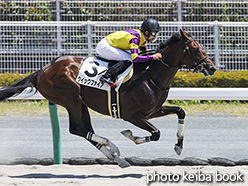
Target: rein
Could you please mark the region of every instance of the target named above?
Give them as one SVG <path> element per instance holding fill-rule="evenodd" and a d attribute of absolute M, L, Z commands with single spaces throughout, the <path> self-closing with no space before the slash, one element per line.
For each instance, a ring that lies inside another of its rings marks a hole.
<path fill-rule="evenodd" d="M 190 50 L 188 45 L 192 42 L 196 40 L 194 39 L 191 40 L 186 42 L 185 43 L 185 47 L 183 51 L 183 58 L 178 66 L 172 66 L 166 63 L 163 59 L 159 59 L 158 61 L 162 63 L 165 66 L 172 69 L 176 69 L 183 68 L 182 61 L 184 60 L 185 54 L 187 51 L 191 58 L 195 63 L 195 64 L 193 68 L 194 72 L 198 71 L 202 71 L 204 68 L 202 64 L 203 61 L 208 57 L 207 55 L 204 57 L 198 60 L 198 61 L 194 59 L 194 58 Z M 162 89 L 148 76 L 151 83 L 160 91 L 168 91 L 169 89 L 169 87 L 165 88 L 167 89 Z M 168 46 L 160 53 L 162 54 L 169 48 Z M 154 62 L 154 61 L 147 67 L 149 68 L 151 67 Z M 191 69 L 190 68 L 186 66 L 187 69 Z"/>
<path fill-rule="evenodd" d="M 204 57 L 198 60 L 198 61 L 194 59 L 194 58 L 189 48 L 188 44 L 189 44 L 194 41 L 197 41 L 194 39 L 191 40 L 186 42 L 185 49 L 183 51 L 183 60 L 185 56 L 185 54 L 187 51 L 189 55 L 195 63 L 194 67 L 193 68 L 194 72 L 198 71 L 202 71 L 204 68 L 202 64 L 202 62 L 209 56 L 207 55 Z M 159 60 L 163 65 L 168 67 L 169 68 L 183 68 L 184 65 L 181 64 L 177 66 L 172 66 L 166 63 L 163 59 L 159 59 Z M 169 48 L 167 47 L 160 53 L 162 54 Z M 187 67 L 185 68 L 189 69 L 191 68 Z"/>
<path fill-rule="evenodd" d="M 183 65 L 176 66 L 172 66 L 166 63 L 163 59 L 159 59 L 159 60 L 163 65 L 168 67 L 169 68 L 177 68 L 177 69 L 181 67 Z M 162 54 L 170 47 L 166 47 L 161 53 Z"/>
<path fill-rule="evenodd" d="M 183 51 L 183 60 L 185 56 L 185 53 L 188 52 L 188 53 L 192 59 L 195 63 L 195 65 L 193 68 L 194 72 L 201 71 L 204 69 L 202 62 L 209 56 L 207 55 L 200 59 L 198 61 L 194 59 L 188 45 L 192 42 L 197 40 L 193 39 L 186 42 L 185 43 L 185 47 Z M 166 63 L 163 59 L 161 59 L 157 60 L 162 63 L 165 66 L 169 68 L 174 69 L 185 68 L 185 67 L 190 70 L 190 67 L 188 67 L 182 64 L 182 62 L 177 66 L 172 66 Z M 150 67 L 154 64 L 155 60 L 153 60 L 147 67 L 145 71 L 143 71 L 139 77 L 139 79 L 131 84 L 131 86 L 126 91 L 130 90 L 141 78 L 147 72 Z M 170 87 L 164 88 L 166 89 L 161 89 L 150 77 L 149 75 L 148 77 L 149 79 L 152 84 L 160 91 L 168 91 Z M 139 55 L 144 53 L 151 52 L 156 52 L 156 50 L 151 50 L 144 52 L 140 52 Z M 162 54 L 169 48 L 168 46 L 160 53 Z M 181 61 L 183 61 L 182 59 Z"/>
<path fill-rule="evenodd" d="M 138 55 L 149 53 L 150 54 L 155 54 L 156 53 L 156 49 L 150 49 L 152 50 L 143 51 L 138 53 Z"/>
<path fill-rule="evenodd" d="M 146 76 L 148 77 L 150 82 L 158 91 L 167 92 L 169 91 L 170 87 L 171 86 L 169 86 L 165 88 L 161 88 L 154 82 L 150 76 L 151 75 Z M 176 70 L 181 67 L 179 66 L 172 66 L 168 64 L 164 61 L 161 59 L 157 60 L 160 62 L 165 66 L 172 69 L 174 68 Z M 149 66 L 146 68 L 148 69 L 154 64 L 155 60 L 153 60 Z M 162 54 L 170 47 L 166 47 L 161 53 Z"/>

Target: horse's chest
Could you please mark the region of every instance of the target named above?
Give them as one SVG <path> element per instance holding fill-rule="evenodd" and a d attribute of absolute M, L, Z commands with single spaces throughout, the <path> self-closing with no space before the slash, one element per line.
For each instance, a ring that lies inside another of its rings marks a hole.
<path fill-rule="evenodd" d="M 148 105 L 147 103 L 147 107 L 145 108 L 147 108 L 145 113 L 150 114 L 152 114 L 156 112 L 161 108 L 163 104 L 166 99 L 167 96 L 154 96 L 154 98 Z"/>
<path fill-rule="evenodd" d="M 168 95 L 168 91 L 164 91 L 158 90 L 156 86 L 155 88 L 148 80 L 145 80 L 130 92 L 124 96 L 125 98 L 126 99 L 122 99 L 122 103 L 121 107 L 126 111 L 134 113 L 140 112 L 146 115 L 149 115 L 159 110 L 166 99 Z M 128 104 L 125 103 L 129 102 L 128 103 Z"/>
<path fill-rule="evenodd" d="M 155 112 L 160 109 L 162 105 L 166 99 L 168 95 L 168 92 L 161 91 L 155 90 L 145 91 L 144 90 L 143 94 L 140 94 L 137 96 L 136 97 L 138 104 L 143 113 L 151 113 Z"/>

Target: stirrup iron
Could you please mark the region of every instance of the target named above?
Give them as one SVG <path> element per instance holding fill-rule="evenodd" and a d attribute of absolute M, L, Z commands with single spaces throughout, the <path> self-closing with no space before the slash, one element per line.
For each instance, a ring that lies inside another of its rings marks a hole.
<path fill-rule="evenodd" d="M 117 82 L 116 80 L 115 82 L 111 80 L 111 78 L 106 77 L 108 76 L 103 75 L 102 77 L 101 75 L 100 81 L 105 82 L 111 86 L 109 87 L 115 87 Z"/>

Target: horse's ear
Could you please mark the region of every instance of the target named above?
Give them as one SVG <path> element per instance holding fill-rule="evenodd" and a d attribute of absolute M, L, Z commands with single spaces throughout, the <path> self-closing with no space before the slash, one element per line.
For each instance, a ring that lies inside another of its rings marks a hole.
<path fill-rule="evenodd" d="M 189 38 L 188 34 L 186 30 L 182 31 L 184 30 L 180 29 L 181 36 L 185 39 L 189 39 Z"/>
<path fill-rule="evenodd" d="M 184 33 L 182 29 L 180 29 L 180 33 L 182 37 L 184 34 Z"/>

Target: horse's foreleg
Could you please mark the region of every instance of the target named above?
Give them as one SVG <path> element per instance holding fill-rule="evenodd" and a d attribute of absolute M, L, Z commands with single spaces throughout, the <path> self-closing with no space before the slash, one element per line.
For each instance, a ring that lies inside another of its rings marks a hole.
<path fill-rule="evenodd" d="M 160 132 L 157 128 L 147 121 L 147 117 L 146 119 L 142 114 L 138 113 L 128 118 L 122 118 L 125 120 L 130 122 L 136 126 L 145 130 L 151 133 L 152 134 L 151 136 L 141 137 L 133 136 L 132 131 L 130 130 L 125 130 L 120 133 L 124 135 L 124 136 L 131 140 L 136 144 L 140 144 L 152 141 L 156 141 L 159 140 L 160 136 Z"/>
<path fill-rule="evenodd" d="M 122 136 L 123 135 L 132 141 L 136 144 L 140 144 L 151 141 L 150 138 L 150 136 L 145 137 L 141 137 L 133 136 L 133 134 L 131 130 L 123 130 L 125 131 L 121 131 Z"/>
<path fill-rule="evenodd" d="M 184 120 L 186 115 L 184 110 L 180 107 L 176 106 L 163 106 L 158 112 L 150 116 L 149 119 L 164 116 L 170 114 L 177 114 L 178 118 L 178 124 L 177 137 L 178 141 L 176 145 L 175 143 L 175 148 L 174 148 L 177 154 L 180 155 L 182 151 L 183 147 L 184 131 Z"/>

